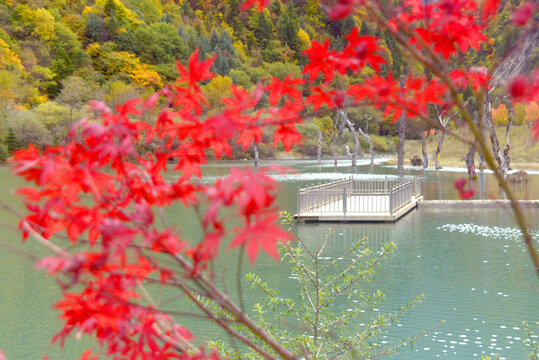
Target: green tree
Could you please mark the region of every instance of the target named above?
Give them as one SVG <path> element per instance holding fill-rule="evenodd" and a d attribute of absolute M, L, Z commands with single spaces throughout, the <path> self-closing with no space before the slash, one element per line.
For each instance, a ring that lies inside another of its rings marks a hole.
<path fill-rule="evenodd" d="M 26 148 L 30 143 L 40 147 L 44 146 L 46 144 L 52 144 L 53 140 L 51 134 L 45 127 L 36 117 L 32 110 L 28 110 L 13 113 L 8 120 L 8 125 L 11 131 L 14 135 L 14 140 L 9 140 L 10 132 L 6 140 L 10 152 L 18 148 Z"/>
<path fill-rule="evenodd" d="M 55 29 L 56 37 L 54 41 L 57 47 L 62 47 L 69 58 L 74 67 L 78 69 L 89 65 L 90 63 L 88 54 L 83 50 L 82 44 L 79 40 L 77 34 L 76 34 L 64 24 L 61 22 L 56 22 L 55 25 Z"/>
<path fill-rule="evenodd" d="M 262 48 L 267 46 L 269 42 L 273 37 L 274 30 L 273 25 L 270 14 L 268 9 L 263 9 L 265 10 L 258 14 L 258 23 L 254 33 L 258 44 Z"/>
<path fill-rule="evenodd" d="M 20 142 L 17 138 L 12 128 L 9 128 L 8 131 L 6 138 L 6 145 L 9 153 L 12 153 L 17 150 L 21 148 L 22 146 Z"/>
<path fill-rule="evenodd" d="M 187 49 L 182 38 L 178 34 L 174 25 L 168 23 L 159 22 L 149 25 L 142 24 L 134 31 L 134 36 L 136 47 L 135 53 L 140 56 L 142 62 L 150 64 L 157 64 L 172 63 L 177 60 L 182 60 L 186 58 L 187 54 Z"/>
<path fill-rule="evenodd" d="M 108 36 L 104 21 L 102 17 L 92 12 L 90 12 L 87 18 L 86 22 L 85 35 L 89 42 L 104 42 Z"/>
<path fill-rule="evenodd" d="M 4 144 L 4 143 L 0 141 L 0 161 L 1 163 L 5 163 L 8 160 L 9 156 L 9 152 L 7 148 Z"/>
<path fill-rule="evenodd" d="M 285 12 L 281 15 L 276 25 L 277 32 L 282 42 L 288 46 L 293 50 L 297 50 L 298 46 L 298 37 L 297 35 L 299 28 L 298 22 L 291 16 L 288 10 L 289 6 Z"/>
<path fill-rule="evenodd" d="M 130 84 L 117 80 L 110 83 L 105 96 L 105 100 L 109 106 L 114 107 L 119 104 L 121 104 L 129 100 L 140 96 L 141 92 L 134 85 Z"/>
<path fill-rule="evenodd" d="M 147 24 L 153 23 L 162 20 L 163 14 L 163 6 L 159 0 L 130 0 L 131 7 L 136 9 L 142 14 L 143 18 Z M 163 21 L 165 22 L 172 23 L 171 21 Z"/>
<path fill-rule="evenodd" d="M 53 78 L 54 82 L 52 86 L 47 89 L 50 97 L 54 98 L 58 95 L 61 89 L 61 81 L 71 75 L 75 72 L 75 67 L 70 57 L 62 46 L 58 46 L 56 49 L 56 56 L 51 65 L 50 68 L 53 73 Z"/>
<path fill-rule="evenodd" d="M 55 143 L 59 142 L 59 133 L 63 134 L 62 141 L 66 133 L 66 125 L 69 121 L 70 117 L 70 108 L 55 101 L 49 101 L 39 105 L 35 108 L 33 110 L 37 119 L 50 131 L 53 136 Z"/>
<path fill-rule="evenodd" d="M 7 117 L 9 113 L 16 101 L 18 96 L 17 91 L 20 88 L 22 80 L 19 75 L 15 72 L 6 70 L 0 70 L 0 130 L 5 131 L 5 124 Z"/>
<path fill-rule="evenodd" d="M 83 104 L 90 100 L 92 94 L 92 90 L 88 83 L 83 79 L 77 76 L 70 76 L 62 81 L 62 89 L 60 94 L 56 100 L 60 103 L 65 105 L 69 108 L 70 112 L 69 117 L 69 121 L 66 128 L 69 128 L 73 123 L 73 114 L 75 109 L 80 109 Z"/>
<path fill-rule="evenodd" d="M 262 49 L 262 53 L 264 61 L 269 62 L 279 62 L 287 59 L 291 51 L 289 47 L 285 45 L 283 46 L 279 40 L 270 40 L 265 48 Z"/>

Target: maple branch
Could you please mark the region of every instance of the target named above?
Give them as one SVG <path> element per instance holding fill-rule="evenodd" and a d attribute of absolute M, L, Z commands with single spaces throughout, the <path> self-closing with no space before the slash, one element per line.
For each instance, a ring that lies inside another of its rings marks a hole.
<path fill-rule="evenodd" d="M 72 255 L 62 249 L 46 239 L 34 230 L 29 224 L 26 220 L 23 220 L 21 227 L 22 230 L 27 232 L 40 244 L 48 249 L 52 252 L 64 257 L 68 258 L 72 258 Z"/>
<path fill-rule="evenodd" d="M 271 360 L 277 360 L 276 358 L 265 351 L 256 344 L 249 339 L 243 335 L 234 330 L 225 322 L 220 318 L 214 315 L 212 311 L 186 288 L 182 280 L 175 277 L 178 286 L 194 304 L 206 314 L 210 319 L 214 321 L 226 331 L 230 335 L 236 338 L 257 352 L 265 358 Z M 287 359 L 295 359 L 295 355 L 291 357 L 284 357 Z M 262 331 L 268 338 L 269 335 Z M 236 314 L 232 313 L 236 318 L 238 318 Z M 266 338 L 260 337 L 264 340 Z M 246 325 L 242 320 L 241 322 Z M 246 317 L 245 313 L 243 316 Z M 216 299 L 213 300 L 217 301 Z"/>
<path fill-rule="evenodd" d="M 273 338 L 270 334 L 266 333 L 260 326 L 249 317 L 225 294 L 217 288 L 213 282 L 206 278 L 203 274 L 197 273 L 191 264 L 184 259 L 181 255 L 169 253 L 185 270 L 194 274 L 193 278 L 200 281 L 204 285 L 206 286 L 211 297 L 215 302 L 230 312 L 238 321 L 242 323 L 256 335 L 272 348 L 285 359 L 295 360 L 297 357 Z M 226 324 L 217 323 L 228 332 L 233 330 L 227 328 Z"/>
<path fill-rule="evenodd" d="M 534 246 L 532 236 L 528 229 L 522 209 L 512 190 L 509 186 L 504 177 L 498 169 L 497 165 L 484 139 L 469 113 L 464 107 L 464 104 L 458 95 L 458 91 L 453 83 L 446 75 L 447 74 L 438 73 L 439 75 L 450 88 L 453 98 L 464 111 L 462 112 L 465 120 L 476 139 L 480 149 L 479 150 L 483 154 L 485 161 L 490 169 L 494 172 L 496 179 L 510 201 L 518 224 L 522 232 L 525 243 L 528 249 L 534 265 L 537 276 L 539 277 L 539 256 Z"/>
<path fill-rule="evenodd" d="M 528 230 L 523 212 L 515 196 L 501 173 L 498 171 L 497 166 L 484 139 L 469 113 L 464 106 L 464 102 L 460 97 L 455 85 L 446 72 L 438 68 L 428 61 L 407 43 L 400 33 L 393 32 L 379 15 L 371 11 L 378 24 L 388 30 L 402 46 L 406 48 L 413 57 L 427 67 L 448 86 L 452 97 L 456 104 L 461 108 L 464 119 L 477 141 L 470 144 L 476 148 L 483 155 L 488 166 L 494 173 L 499 184 L 502 188 L 510 201 L 518 224 L 523 234 L 524 241 L 528 249 L 534 265 L 537 276 L 539 277 L 539 255 L 535 249 L 531 235 Z M 426 51 L 435 59 L 436 55 L 430 47 L 425 47 Z M 481 97 L 477 103 L 482 104 Z M 475 96 L 480 96 L 482 92 Z"/>
<path fill-rule="evenodd" d="M 200 353 L 200 350 L 195 347 L 188 341 L 175 329 L 174 324 L 170 320 L 165 318 L 162 313 L 158 313 L 160 320 L 160 324 L 167 330 L 173 332 L 178 339 L 181 344 L 177 344 L 181 350 L 183 346 L 196 354 Z M 136 284 L 139 289 L 144 297 L 152 307 L 157 307 L 157 305 L 144 286 L 140 280 L 136 280 Z M 177 343 L 171 338 L 165 334 L 159 329 L 160 333 L 163 337 L 168 339 L 171 343 Z"/>

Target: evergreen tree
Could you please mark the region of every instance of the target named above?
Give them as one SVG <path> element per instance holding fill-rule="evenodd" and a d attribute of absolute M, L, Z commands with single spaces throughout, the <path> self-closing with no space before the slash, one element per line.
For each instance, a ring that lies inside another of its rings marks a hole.
<path fill-rule="evenodd" d="M 214 51 L 215 51 L 216 46 L 220 43 L 220 39 L 218 34 L 216 30 L 214 29 L 213 29 L 210 36 L 210 42 L 211 50 Z"/>
<path fill-rule="evenodd" d="M 198 46 L 200 50 L 200 54 L 201 58 L 207 58 L 211 51 L 212 51 L 210 39 L 204 35 L 200 35 L 198 38 Z"/>
<path fill-rule="evenodd" d="M 116 41 L 119 50 L 124 51 L 131 53 L 136 53 L 138 49 L 138 44 L 135 36 L 133 31 L 131 29 L 127 29 L 126 31 L 121 33 L 118 37 Z"/>
<path fill-rule="evenodd" d="M 222 35 L 220 41 L 220 46 L 222 50 L 226 50 L 230 55 L 234 55 L 235 53 L 235 49 L 233 45 L 233 41 L 229 34 L 225 31 Z"/>
<path fill-rule="evenodd" d="M 218 56 L 213 65 L 212 70 L 219 75 L 226 76 L 229 74 L 230 70 L 230 66 L 229 57 L 225 56 L 220 50 L 219 45 L 215 49 L 218 54 Z"/>
<path fill-rule="evenodd" d="M 100 42 L 103 37 L 103 21 L 97 15 L 92 12 L 90 12 L 87 18 L 85 31 L 85 35 L 87 39 L 91 42 Z"/>
<path fill-rule="evenodd" d="M 258 23 L 254 33 L 257 42 L 260 47 L 265 48 L 273 36 L 273 24 L 268 10 L 266 8 L 264 11 L 259 13 L 258 18 Z"/>
<path fill-rule="evenodd" d="M 17 138 L 12 128 L 9 128 L 8 131 L 6 138 L 6 143 L 7 149 L 9 153 L 13 153 L 14 151 L 18 150 L 22 147 L 20 142 Z"/>
<path fill-rule="evenodd" d="M 58 46 L 56 50 L 56 57 L 53 61 L 50 67 L 54 75 L 53 78 L 54 82 L 51 84 L 47 90 L 51 97 L 56 97 L 60 93 L 61 87 L 61 81 L 71 75 L 75 72 L 75 68 L 73 64 L 71 59 L 66 52 L 62 46 Z"/>
<path fill-rule="evenodd" d="M 107 0 L 103 9 L 103 12 L 109 17 L 113 17 L 115 16 L 117 11 L 117 7 L 115 1 L 116 0 Z"/>
<path fill-rule="evenodd" d="M 359 35 L 362 36 L 370 36 L 371 34 L 367 24 L 366 25 L 366 21 L 363 19 L 360 30 Z"/>
<path fill-rule="evenodd" d="M 173 22 L 169 13 L 165 13 L 165 15 L 164 13 L 161 19 L 161 22 L 170 23 L 168 24 L 173 24 Z"/>
<path fill-rule="evenodd" d="M 8 160 L 9 156 L 9 153 L 7 148 L 4 144 L 0 142 L 0 163 L 4 163 Z"/>
<path fill-rule="evenodd" d="M 299 29 L 298 23 L 291 17 L 288 11 L 285 11 L 279 19 L 277 23 L 277 31 L 283 43 L 289 46 L 293 50 L 297 50 L 298 46 L 298 38 L 297 34 Z"/>

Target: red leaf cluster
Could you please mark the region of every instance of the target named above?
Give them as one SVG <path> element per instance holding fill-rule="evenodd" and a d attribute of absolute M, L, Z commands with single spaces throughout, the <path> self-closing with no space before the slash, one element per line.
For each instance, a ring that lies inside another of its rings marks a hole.
<path fill-rule="evenodd" d="M 251 263 L 255 262 L 261 250 L 277 260 L 277 242 L 292 239 L 277 223 L 276 195 L 277 183 L 270 175 L 270 170 L 232 169 L 229 175 L 209 185 L 200 181 L 203 166 L 211 153 L 217 158 L 231 155 L 233 141 L 245 150 L 263 141 L 263 128 L 273 130 L 273 146 L 282 143 L 287 152 L 302 140 L 297 126 L 305 115 L 358 105 L 373 106 L 394 122 L 400 118 L 427 117 L 432 104 L 448 109 L 454 105 L 455 91 L 488 89 L 490 78 L 485 68 L 453 69 L 443 66 L 435 77 L 413 74 L 397 79 L 388 71 L 379 37 L 361 36 L 356 28 L 344 37 L 345 44 L 338 51 L 328 41 L 313 41 L 304 54 L 309 61 L 304 68 L 305 79 L 287 76 L 282 79 L 272 78 L 249 91 L 236 86 L 231 86 L 231 96 L 222 100 L 222 112 L 210 110 L 202 84 L 215 75 L 210 71 L 216 56 L 201 61 L 198 49 L 185 65 L 178 63 L 179 80 L 144 99 L 133 99 L 112 110 L 99 101 L 90 102 L 95 118 L 80 121 L 70 129 L 68 145 L 40 150 L 33 146 L 16 152 L 13 161 L 15 173 L 34 185 L 17 190 L 24 198 L 28 213 L 20 222 L 24 240 L 31 235 L 48 244 L 55 253 L 37 263 L 50 274 L 62 275 L 60 283 L 65 292 L 62 300 L 56 304 L 65 325 L 53 340 L 62 342 L 71 334 L 89 334 L 97 337 L 106 354 L 119 359 L 218 359 L 218 355 L 189 347 L 192 335 L 185 327 L 145 297 L 144 283 L 154 283 L 186 289 L 185 282 L 191 281 L 211 293 L 206 276 L 213 276 L 210 265 L 222 248 L 244 250 Z M 366 18 L 376 21 L 418 58 L 425 56 L 434 64 L 444 64 L 447 59 L 471 48 L 478 49 L 486 39 L 482 32 L 485 23 L 497 11 L 499 0 L 486 0 L 481 13 L 473 0 L 407 0 L 401 5 L 390 4 L 383 17 L 370 17 L 378 10 L 372 3 L 359 0 L 337 0 L 327 9 L 331 19 L 342 19 L 363 5 Z M 203 231 L 201 239 L 191 240 L 168 222 L 162 209 L 176 203 L 195 209 L 200 218 Z M 518 76 L 510 82 L 508 89 L 515 101 L 539 101 L 539 70 L 530 77 Z M 511 17 L 514 24 L 525 25 L 533 14 L 533 6 L 525 4 Z M 335 88 L 332 83 L 337 75 L 355 75 L 357 81 L 345 88 Z M 462 199 L 474 197 L 474 188 L 466 189 L 466 179 L 458 179 L 454 184 Z M 61 249 L 56 243 L 56 236 L 66 237 L 78 246 L 74 249 Z M 269 4 L 268 0 L 246 0 L 241 7 L 247 9 L 257 5 L 260 10 Z M 163 103 L 154 123 L 143 121 L 142 114 L 153 112 Z M 539 138 L 539 120 L 533 127 L 535 139 Z M 88 350 L 80 360 L 96 357 Z"/>
<path fill-rule="evenodd" d="M 257 171 L 234 169 L 228 177 L 209 186 L 197 180 L 210 151 L 217 157 L 231 154 L 230 142 L 234 140 L 246 148 L 253 142 L 261 142 L 263 127 L 275 127 L 274 143 L 282 142 L 287 150 L 302 139 L 295 125 L 304 106 L 301 90 L 303 79 L 273 79 L 267 86 L 261 85 L 251 92 L 233 86 L 232 97 L 223 100 L 224 112 L 204 117 L 205 95 L 200 84 L 214 76 L 209 70 L 214 59 L 200 61 L 196 52 L 185 67 L 178 63 L 180 78 L 174 86 L 157 92 L 144 101 L 134 98 L 112 111 L 101 102 L 93 102 L 92 107 L 100 121 L 81 120 L 70 131 L 70 143 L 65 146 L 40 150 L 33 146 L 15 153 L 13 160 L 14 172 L 36 186 L 17 190 L 24 198 L 29 213 L 19 223 L 25 239 L 30 234 L 52 242 L 56 235 L 66 236 L 74 243 L 85 245 L 84 250 L 74 253 L 61 250 L 37 263 L 50 274 L 62 274 L 61 286 L 66 290 L 77 288 L 81 291 L 64 292 L 64 299 L 56 304 L 65 325 L 53 340 L 62 342 L 72 333 L 93 335 L 101 342 L 108 355 L 134 359 L 218 359 L 217 354 L 177 351 L 193 337 L 186 329 L 151 304 L 141 305 L 140 284 L 149 281 L 173 284 L 180 274 L 195 279 L 203 274 L 209 262 L 214 260 L 225 240 L 230 240 L 228 248 L 245 247 L 249 259 L 253 264 L 261 250 L 277 259 L 277 241 L 290 239 L 290 235 L 278 226 L 275 199 L 277 184 L 266 170 Z M 155 216 L 175 201 L 201 209 L 208 204 L 203 219 L 205 234 L 201 242 L 182 239 L 178 230 Z M 160 111 L 153 125 L 141 120 L 141 113 L 154 110 L 161 99 L 168 105 Z M 240 223 L 233 226 L 220 216 L 224 207 L 236 210 Z M 179 268 L 171 268 L 155 261 L 158 252 L 179 262 Z M 270 96 L 271 108 L 257 109 L 265 92 Z M 236 234 L 232 239 L 225 238 L 225 234 Z M 93 358 L 88 351 L 82 358 Z M 176 175 L 168 174 L 170 166 Z"/>
<path fill-rule="evenodd" d="M 458 190 L 459 194 L 460 197 L 465 200 L 468 199 L 472 198 L 474 196 L 475 192 L 473 188 L 465 189 L 466 184 L 468 180 L 464 178 L 460 178 L 455 181 L 454 185 L 457 190 Z"/>
<path fill-rule="evenodd" d="M 472 0 L 446 0 L 438 1 L 406 0 L 402 6 L 391 21 L 392 26 L 396 25 L 410 34 L 410 42 L 416 45 L 419 50 L 426 46 L 430 47 L 435 53 L 440 54 L 446 59 L 459 51 L 464 52 L 471 47 L 478 50 L 481 43 L 488 40 L 482 33 L 482 26 L 477 23 L 477 3 Z M 488 0 L 486 6 L 486 14 L 490 14 L 495 2 Z"/>

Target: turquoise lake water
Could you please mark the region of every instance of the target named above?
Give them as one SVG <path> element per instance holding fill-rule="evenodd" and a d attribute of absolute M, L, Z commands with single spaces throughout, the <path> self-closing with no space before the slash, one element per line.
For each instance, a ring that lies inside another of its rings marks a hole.
<path fill-rule="evenodd" d="M 391 312 L 424 293 L 423 301 L 400 318 L 400 323 L 387 328 L 379 340 L 381 344 L 392 339 L 400 339 L 430 328 L 441 321 L 446 321 L 420 339 L 415 346 L 395 355 L 393 359 L 477 359 L 484 355 L 499 354 L 502 359 L 524 359 L 528 351 L 522 342 L 526 336 L 522 328 L 522 321 L 539 322 L 539 281 L 532 270 L 530 257 L 518 233 L 509 209 L 458 210 L 452 209 L 416 209 L 395 224 L 297 224 L 297 230 L 303 240 L 313 247 L 320 245 L 331 225 L 330 245 L 324 255 L 328 260 L 339 256 L 355 241 L 367 235 L 371 249 L 376 250 L 389 240 L 397 245 L 395 252 L 378 267 L 373 282 L 365 286 L 366 293 L 381 289 L 386 293 L 386 301 L 365 313 L 365 318 L 385 312 Z M 50 305 L 59 299 L 59 292 L 53 280 L 33 269 L 32 262 L 16 251 L 1 247 L 0 252 L 0 346 L 10 359 L 41 359 L 45 353 L 52 359 L 74 359 L 86 347 L 96 345 L 90 340 L 71 340 L 64 351 L 50 344 L 50 338 L 61 328 L 56 313 L 50 310 Z M 298 174 L 277 177 L 281 184 L 278 201 L 281 208 L 291 212 L 296 212 L 296 187 L 353 175 L 358 178 L 396 176 L 395 168 L 376 164 L 372 175 L 367 164 L 353 169 L 344 161 L 335 173 L 332 162 L 324 162 L 321 167 L 312 161 L 282 161 L 278 164 L 295 168 Z M 421 176 L 425 181 L 423 189 L 426 199 L 457 199 L 458 195 L 452 183 L 465 173 L 452 171 L 429 171 L 406 169 L 406 176 Z M 294 296 L 297 285 L 287 266 L 263 257 L 251 271 L 256 272 L 287 296 Z M 184 237 L 196 237 L 200 234 L 195 215 L 178 208 L 166 215 L 184 229 Z M 11 191 L 22 183 L 11 176 L 8 168 L 0 168 L 0 198 L 18 208 L 22 207 Z M 22 245 L 18 234 L 8 227 L 2 226 L 2 241 L 18 249 L 37 254 L 44 254 L 43 250 L 30 241 Z M 498 198 L 500 193 L 491 174 L 480 174 L 475 184 L 479 198 Z M 210 163 L 204 170 L 204 181 L 210 182 L 225 174 L 231 165 L 245 166 L 245 162 Z M 531 175 L 528 185 L 514 188 L 518 196 L 524 199 L 539 199 L 539 175 Z M 188 325 L 202 340 L 221 335 L 220 331 L 204 322 L 190 320 Z M 539 243 L 539 210 L 527 209 L 526 214 L 535 242 Z M 223 274 L 231 273 L 228 264 L 236 262 L 236 253 L 224 252 L 218 266 L 224 269 Z M 265 300 L 257 291 L 244 291 L 245 303 Z M 2 223 L 17 223 L 13 216 L 4 214 L 1 219 Z M 342 302 L 342 310 L 352 308 L 354 303 Z M 233 283 L 225 276 L 224 282 L 233 290 Z"/>

